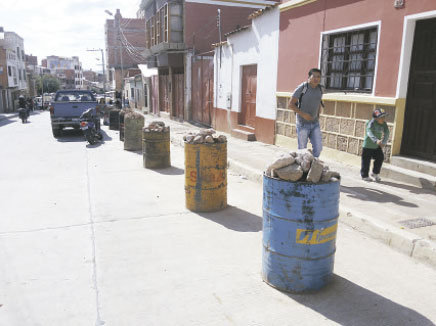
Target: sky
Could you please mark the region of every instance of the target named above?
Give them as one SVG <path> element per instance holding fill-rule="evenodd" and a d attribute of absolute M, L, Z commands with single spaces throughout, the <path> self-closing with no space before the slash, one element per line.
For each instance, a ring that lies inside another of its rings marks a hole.
<path fill-rule="evenodd" d="M 53 55 L 69 57 L 78 56 L 84 70 L 102 71 L 100 51 L 93 52 L 85 51 L 89 49 L 105 49 L 105 43 L 104 25 L 107 19 L 114 19 L 104 11 L 108 10 L 114 14 L 119 8 L 123 18 L 136 18 L 136 12 L 139 8 L 140 0 L 0 0 L 0 26 L 4 28 L 5 32 L 9 31 L 14 32 L 24 39 L 24 48 L 25 54 L 38 56 L 38 64 L 41 64 L 41 60 L 48 56 Z"/>

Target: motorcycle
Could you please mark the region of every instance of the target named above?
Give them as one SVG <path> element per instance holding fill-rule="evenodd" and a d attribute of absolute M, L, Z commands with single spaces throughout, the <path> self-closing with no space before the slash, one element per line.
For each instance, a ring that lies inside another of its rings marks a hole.
<path fill-rule="evenodd" d="M 22 121 L 23 124 L 28 122 L 28 118 L 29 114 L 27 108 L 20 107 L 18 110 L 19 117 Z"/>
<path fill-rule="evenodd" d="M 102 135 L 100 130 L 96 128 L 100 125 L 96 121 L 96 119 L 93 114 L 93 110 L 92 107 L 81 114 L 80 119 L 80 127 L 84 135 L 86 140 L 92 145 L 96 142 L 96 138 L 97 140 L 101 140 L 103 139 L 103 135 Z"/>

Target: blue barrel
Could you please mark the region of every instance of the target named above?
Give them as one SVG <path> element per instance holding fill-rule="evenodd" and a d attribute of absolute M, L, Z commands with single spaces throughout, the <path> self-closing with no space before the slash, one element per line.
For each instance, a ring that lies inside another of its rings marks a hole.
<path fill-rule="evenodd" d="M 262 277 L 265 282 L 274 287 L 281 290 L 294 293 L 315 291 L 326 285 L 329 281 L 333 272 L 336 237 L 338 222 L 340 185 L 339 181 L 315 184 L 306 182 L 291 182 L 268 177 L 264 174 L 263 183 L 263 240 Z"/>

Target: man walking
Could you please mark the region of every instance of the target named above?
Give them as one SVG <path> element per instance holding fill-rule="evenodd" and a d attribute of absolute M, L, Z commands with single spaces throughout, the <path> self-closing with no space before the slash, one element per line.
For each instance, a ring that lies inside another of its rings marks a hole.
<path fill-rule="evenodd" d="M 322 150 L 322 137 L 319 122 L 320 106 L 324 106 L 321 100 L 323 92 L 320 84 L 321 78 L 321 71 L 316 68 L 312 68 L 308 74 L 309 77 L 307 81 L 299 85 L 295 90 L 289 102 L 289 106 L 296 114 L 296 125 L 298 144 L 298 149 L 306 149 L 309 138 L 312 145 L 314 157 L 319 157 Z"/>

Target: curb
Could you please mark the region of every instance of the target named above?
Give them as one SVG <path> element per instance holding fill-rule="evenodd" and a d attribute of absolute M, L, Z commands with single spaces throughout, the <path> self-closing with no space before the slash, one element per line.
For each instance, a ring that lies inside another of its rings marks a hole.
<path fill-rule="evenodd" d="M 339 212 L 340 210 L 339 221 L 355 230 L 363 233 L 371 238 L 387 245 L 393 249 L 412 258 L 436 268 L 436 244 L 407 231 L 402 229 L 396 228 L 371 216 L 360 213 L 359 214 L 353 213 L 351 208 L 340 204 Z M 235 173 L 239 174 L 254 182 L 262 184 L 263 180 L 262 171 L 253 168 L 247 165 L 230 158 L 228 158 L 228 169 Z M 175 136 L 171 136 L 171 143 L 177 146 L 183 147 L 184 141 L 180 138 Z"/>
<path fill-rule="evenodd" d="M 342 206 L 340 209 L 341 222 L 346 225 L 375 239 L 412 258 L 420 261 L 436 268 L 436 245 L 432 242 L 431 242 L 405 230 L 398 229 L 375 218 L 361 213 L 357 214 L 353 214 L 349 208 Z"/>

